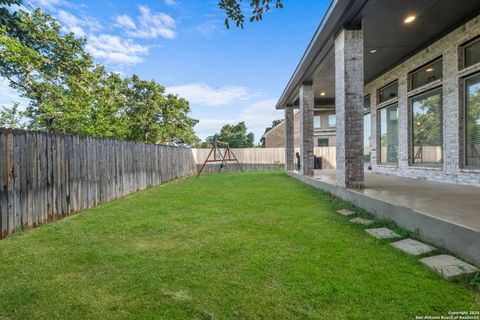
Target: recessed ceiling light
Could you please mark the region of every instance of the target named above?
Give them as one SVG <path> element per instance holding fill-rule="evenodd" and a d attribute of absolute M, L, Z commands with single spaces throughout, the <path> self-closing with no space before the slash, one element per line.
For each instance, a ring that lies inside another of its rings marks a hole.
<path fill-rule="evenodd" d="M 370 53 L 376 53 L 377 51 L 377 49 L 372 49 L 371 48 Z"/>
<path fill-rule="evenodd" d="M 320 94 L 321 96 L 325 96 L 327 94 L 325 92 L 321 92 Z"/>
<path fill-rule="evenodd" d="M 431 68 L 429 68 L 425 70 L 427 71 L 425 72 L 431 72 L 435 69 Z"/>
<path fill-rule="evenodd" d="M 406 17 L 404 21 L 404 22 L 408 24 L 409 23 L 413 22 L 416 18 L 416 16 L 412 15 L 407 17 Z"/>

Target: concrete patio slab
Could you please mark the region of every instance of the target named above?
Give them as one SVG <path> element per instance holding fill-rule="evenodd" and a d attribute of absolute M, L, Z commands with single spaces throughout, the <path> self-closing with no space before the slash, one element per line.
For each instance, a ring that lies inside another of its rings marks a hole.
<path fill-rule="evenodd" d="M 358 217 L 351 220 L 350 221 L 351 223 L 360 224 L 366 226 L 368 226 L 374 223 L 374 220 L 363 219 L 363 218 Z"/>
<path fill-rule="evenodd" d="M 371 235 L 378 239 L 383 239 L 398 238 L 401 236 L 389 229 L 384 227 L 380 228 L 368 229 L 364 230 L 369 233 Z"/>
<path fill-rule="evenodd" d="M 478 212 L 478 196 L 480 192 L 480 187 L 465 186 L 384 175 L 365 173 L 365 188 L 361 190 L 346 189 L 336 186 L 336 175 L 334 170 L 317 170 L 314 177 L 303 176 L 295 172 L 286 172 L 291 176 L 305 183 L 328 192 L 337 197 L 350 202 L 374 215 L 378 219 L 392 220 L 400 227 L 411 232 L 417 233 L 419 239 L 433 244 L 439 248 L 446 249 L 462 259 L 474 265 L 480 266 L 480 216 Z"/>
<path fill-rule="evenodd" d="M 392 245 L 392 246 L 402 251 L 407 254 L 414 256 L 418 256 L 432 251 L 437 249 L 433 247 L 418 241 L 411 239 L 404 239 L 390 244 Z"/>
<path fill-rule="evenodd" d="M 437 272 L 442 275 L 445 279 L 449 280 L 453 280 L 463 276 L 469 275 L 475 273 L 478 269 L 474 266 L 467 263 L 455 257 L 448 255 L 439 255 L 421 259 L 419 260 L 433 270 Z"/>
<path fill-rule="evenodd" d="M 355 214 L 353 211 L 346 209 L 343 209 L 339 210 L 336 212 L 344 216 L 351 216 Z"/>

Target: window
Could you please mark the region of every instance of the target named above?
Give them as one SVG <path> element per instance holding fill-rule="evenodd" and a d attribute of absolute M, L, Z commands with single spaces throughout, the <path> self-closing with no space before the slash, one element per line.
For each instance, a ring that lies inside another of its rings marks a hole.
<path fill-rule="evenodd" d="M 370 95 L 368 95 L 364 97 L 364 110 L 369 110 L 371 106 L 371 102 Z"/>
<path fill-rule="evenodd" d="M 394 82 L 378 90 L 378 99 L 379 103 L 381 103 L 397 97 L 398 95 L 398 82 Z"/>
<path fill-rule="evenodd" d="M 329 128 L 335 128 L 336 126 L 336 115 L 334 114 L 330 114 L 332 115 L 328 115 L 328 124 Z"/>
<path fill-rule="evenodd" d="M 378 123 L 379 127 L 379 143 L 380 147 L 379 152 L 379 163 L 386 164 L 398 164 L 398 104 L 394 104 L 379 110 L 379 119 Z"/>
<path fill-rule="evenodd" d="M 472 77 L 467 79 L 465 83 L 466 90 L 465 105 L 465 150 L 466 156 L 465 158 L 467 166 L 480 166 L 480 74 L 477 74 Z"/>
<path fill-rule="evenodd" d="M 437 164 L 442 163 L 443 140 L 442 137 L 442 89 L 440 88 L 422 94 L 411 99 L 411 117 L 412 139 L 411 151 L 412 153 L 412 164 L 418 164 L 426 163 L 433 164 Z"/>
<path fill-rule="evenodd" d="M 320 147 L 328 147 L 329 145 L 329 139 L 327 138 L 319 138 L 317 141 L 317 146 Z"/>
<path fill-rule="evenodd" d="M 423 67 L 418 70 L 411 73 L 410 76 L 410 89 L 415 89 L 437 80 L 442 79 L 443 63 L 441 59 L 440 59 Z"/>
<path fill-rule="evenodd" d="M 316 115 L 315 117 L 314 115 L 314 128 L 321 128 L 321 117 L 320 115 Z"/>
<path fill-rule="evenodd" d="M 371 160 L 371 115 L 372 114 L 368 113 L 364 115 L 364 162 L 369 163 Z"/>
<path fill-rule="evenodd" d="M 468 44 L 464 47 L 464 67 L 467 67 L 480 63 L 480 39 L 478 39 Z"/>

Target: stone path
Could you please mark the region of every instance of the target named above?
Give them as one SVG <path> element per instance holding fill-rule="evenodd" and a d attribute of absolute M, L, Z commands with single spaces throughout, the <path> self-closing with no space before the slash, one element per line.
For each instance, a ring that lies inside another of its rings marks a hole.
<path fill-rule="evenodd" d="M 350 216 L 354 215 L 354 212 L 350 210 L 346 209 L 343 209 L 339 210 L 336 212 L 344 216 Z"/>
<path fill-rule="evenodd" d="M 360 224 L 366 226 L 368 226 L 374 223 L 374 220 L 363 219 L 363 218 L 358 217 L 351 220 L 349 221 L 356 224 Z"/>
<path fill-rule="evenodd" d="M 389 229 L 384 227 L 380 228 L 368 229 L 364 230 L 369 233 L 371 235 L 378 239 L 383 239 L 398 238 L 401 236 Z"/>
<path fill-rule="evenodd" d="M 463 276 L 469 275 L 474 273 L 478 270 L 476 267 L 465 262 L 459 259 L 449 255 L 439 255 L 420 259 L 420 261 L 443 276 L 446 280 L 453 280 Z"/>
<path fill-rule="evenodd" d="M 478 268 L 450 255 L 437 255 L 420 259 L 420 261 L 431 269 L 437 272 L 448 280 L 454 280 L 460 277 L 471 275 L 478 271 Z M 408 238 L 391 243 L 391 246 L 409 255 L 418 256 L 434 251 L 436 248 L 418 241 Z M 365 229 L 366 232 L 378 239 L 389 239 L 400 238 L 401 236 L 388 228 L 383 227 L 377 228 Z M 374 223 L 374 220 L 370 220 L 358 217 L 349 220 L 352 223 L 368 226 Z M 355 212 L 344 208 L 345 209 L 338 210 L 337 213 L 348 217 L 355 215 Z"/>
<path fill-rule="evenodd" d="M 402 251 L 407 254 L 414 256 L 418 256 L 435 250 L 436 248 L 433 247 L 412 239 L 404 239 L 390 244 L 392 245 L 392 246 Z"/>

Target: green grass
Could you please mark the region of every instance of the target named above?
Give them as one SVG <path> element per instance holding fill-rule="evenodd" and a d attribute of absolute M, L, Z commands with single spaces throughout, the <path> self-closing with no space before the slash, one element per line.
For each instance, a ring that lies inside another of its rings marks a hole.
<path fill-rule="evenodd" d="M 328 195 L 294 180 L 279 172 L 207 175 L 197 178 L 191 178 L 150 189 L 27 232 L 21 232 L 0 242 L 0 319 L 304 319 L 414 319 L 415 315 L 447 315 L 449 311 L 479 310 L 479 294 L 463 285 L 447 282 L 415 260 L 391 248 L 387 242 L 373 239 L 359 226 L 349 224 L 348 219 L 334 213 L 345 204 Z"/>

